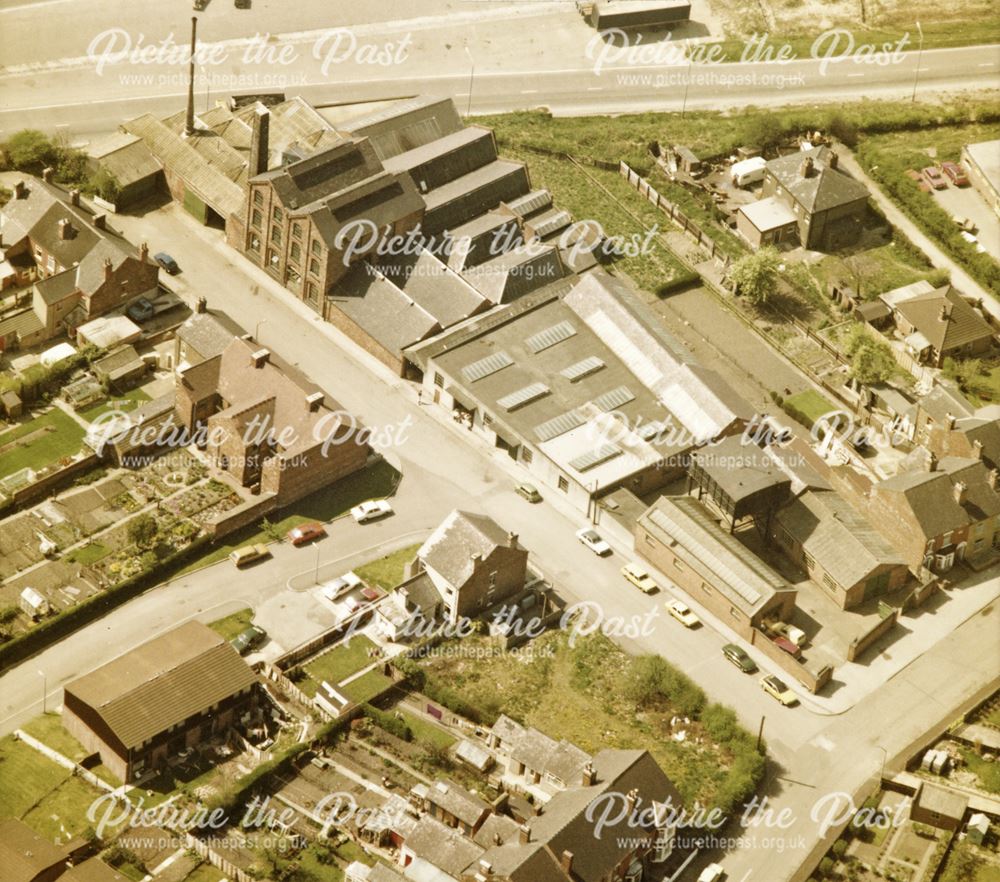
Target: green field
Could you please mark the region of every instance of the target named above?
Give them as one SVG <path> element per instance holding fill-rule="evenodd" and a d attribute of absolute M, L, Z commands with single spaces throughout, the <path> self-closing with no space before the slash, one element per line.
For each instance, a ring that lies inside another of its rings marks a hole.
<path fill-rule="evenodd" d="M 367 583 L 376 585 L 385 590 L 390 591 L 399 585 L 403 579 L 405 565 L 412 560 L 421 544 L 414 544 L 401 549 L 386 556 L 356 568 L 354 572 Z"/>
<path fill-rule="evenodd" d="M 335 687 L 343 680 L 372 663 L 376 659 L 372 653 L 376 646 L 366 635 L 353 635 L 348 643 L 334 647 L 302 667 L 308 676 L 297 685 L 308 695 L 314 696 L 324 680 Z"/>
<path fill-rule="evenodd" d="M 80 450 L 85 432 L 79 424 L 61 410 L 54 408 L 47 413 L 12 428 L 0 435 L 0 451 L 6 446 L 35 433 L 40 433 L 20 444 L 16 444 L 0 453 L 0 479 L 27 467 L 38 471 L 66 457 L 72 456 Z"/>

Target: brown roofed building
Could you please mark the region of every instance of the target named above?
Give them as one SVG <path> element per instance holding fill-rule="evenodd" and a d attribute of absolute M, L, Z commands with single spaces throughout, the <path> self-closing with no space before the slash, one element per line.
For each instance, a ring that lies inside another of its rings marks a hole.
<path fill-rule="evenodd" d="M 228 731 L 259 706 L 260 692 L 255 674 L 227 641 L 200 622 L 191 621 L 155 638 L 65 686 L 62 724 L 87 750 L 99 754 L 104 767 L 125 783 L 163 766 L 171 756 L 187 748 L 197 746 Z"/>
<path fill-rule="evenodd" d="M 0 871 L 4 882 L 52 882 L 63 873 L 68 855 L 67 850 L 59 847 L 37 833 L 17 818 L 8 818 L 0 822 Z"/>
<path fill-rule="evenodd" d="M 987 353 L 994 345 L 994 331 L 979 312 L 949 284 L 940 288 L 900 300 L 893 305 L 893 312 L 897 328 L 903 336 L 908 348 L 922 361 L 938 367 L 949 357 L 972 357 Z"/>
<path fill-rule="evenodd" d="M 68 868 L 66 872 L 61 878 L 60 882 L 129 882 L 129 877 L 122 874 L 101 860 L 95 857 Z"/>

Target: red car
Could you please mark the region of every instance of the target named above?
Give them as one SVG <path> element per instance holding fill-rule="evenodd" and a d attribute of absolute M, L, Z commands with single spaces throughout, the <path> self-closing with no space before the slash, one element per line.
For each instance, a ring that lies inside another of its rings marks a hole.
<path fill-rule="evenodd" d="M 912 169 L 905 170 L 905 175 L 917 184 L 919 189 L 923 192 L 931 192 L 931 187 L 924 179 L 920 173 Z"/>
<path fill-rule="evenodd" d="M 326 531 L 322 524 L 314 522 L 302 524 L 293 528 L 288 532 L 287 537 L 293 546 L 297 547 L 318 539 L 326 535 Z"/>
<path fill-rule="evenodd" d="M 969 180 L 964 170 L 958 163 L 950 162 L 941 162 L 941 169 L 955 186 L 962 187 L 969 185 Z"/>
<path fill-rule="evenodd" d="M 933 166 L 929 166 L 922 169 L 921 173 L 926 181 L 933 189 L 938 190 L 947 188 L 947 181 L 937 167 Z"/>
<path fill-rule="evenodd" d="M 797 659 L 801 657 L 801 652 L 799 646 L 784 636 L 773 637 L 774 644 Z"/>

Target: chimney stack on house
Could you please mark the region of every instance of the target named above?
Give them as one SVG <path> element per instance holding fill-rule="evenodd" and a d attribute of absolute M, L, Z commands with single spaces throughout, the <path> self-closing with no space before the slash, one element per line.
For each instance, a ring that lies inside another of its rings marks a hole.
<path fill-rule="evenodd" d="M 14 190 L 15 199 L 25 199 L 28 195 L 27 188 L 25 183 L 23 180 L 15 183 Z"/>
<path fill-rule="evenodd" d="M 811 156 L 806 156 L 802 161 L 800 168 L 800 176 L 803 178 L 808 178 L 812 175 L 814 168 L 813 160 Z"/>
<path fill-rule="evenodd" d="M 142 242 L 140 246 L 139 258 L 142 263 L 146 263 L 148 259 L 148 243 Z"/>
<path fill-rule="evenodd" d="M 951 303 L 944 303 L 941 307 L 939 315 L 939 320 L 945 322 L 950 319 L 951 309 Z"/>
<path fill-rule="evenodd" d="M 309 412 L 316 412 L 323 406 L 324 400 L 324 392 L 318 391 L 305 396 Z"/>
<path fill-rule="evenodd" d="M 482 555 L 478 553 L 475 553 L 470 556 L 474 568 L 482 561 Z"/>
<path fill-rule="evenodd" d="M 994 468 L 989 471 L 987 478 L 987 482 L 991 489 L 996 490 L 997 486 L 998 477 L 1000 477 L 1000 471 Z"/>
<path fill-rule="evenodd" d="M 518 534 L 508 530 L 507 539 L 508 537 L 508 546 L 511 548 L 516 548 L 518 544 L 518 540 L 519 538 Z"/>
<path fill-rule="evenodd" d="M 194 132 L 194 80 L 196 41 L 196 34 L 197 18 L 192 15 L 192 21 L 189 68 L 188 81 L 188 97 L 184 133 L 184 137 L 190 137 Z"/>
<path fill-rule="evenodd" d="M 633 788 L 627 795 L 627 811 L 630 816 L 638 803 L 638 790 Z"/>
<path fill-rule="evenodd" d="M 831 151 L 827 163 L 828 167 L 832 170 L 837 170 L 839 163 L 839 158 L 837 153 Z"/>
<path fill-rule="evenodd" d="M 105 258 L 103 265 L 104 275 L 104 281 L 109 283 L 112 279 L 113 275 L 113 266 L 110 258 Z"/>
<path fill-rule="evenodd" d="M 58 220 L 58 234 L 60 240 L 68 240 L 72 238 L 72 228 L 69 219 L 64 219 Z"/>
<path fill-rule="evenodd" d="M 568 876 L 572 876 L 572 869 L 574 854 L 568 850 L 564 850 L 561 855 L 560 860 L 560 864 L 565 874 Z"/>
<path fill-rule="evenodd" d="M 582 786 L 587 787 L 592 786 L 596 780 L 596 775 L 592 762 L 587 762 L 583 769 L 582 776 Z"/>
<path fill-rule="evenodd" d="M 69 197 L 70 195 L 70 203 L 74 206 L 80 206 L 80 190 L 75 188 L 70 190 Z"/>
<path fill-rule="evenodd" d="M 203 295 L 197 298 L 195 306 L 195 312 L 198 314 L 204 314 L 207 310 L 207 300 Z"/>
<path fill-rule="evenodd" d="M 947 413 L 945 418 L 946 428 L 950 430 L 954 429 L 956 424 L 956 418 L 952 413 Z"/>
<path fill-rule="evenodd" d="M 269 162 L 269 123 L 270 113 L 268 109 L 262 106 L 258 106 L 253 115 L 251 137 L 251 148 L 248 175 L 252 178 L 267 171 Z"/>
<path fill-rule="evenodd" d="M 100 230 L 106 230 L 107 226 L 106 224 L 107 216 L 103 213 L 95 214 L 92 220 L 92 223 L 94 227 Z"/>
<path fill-rule="evenodd" d="M 251 361 L 255 369 L 259 369 L 268 363 L 270 354 L 269 350 L 265 348 L 254 351 L 251 355 Z"/>
<path fill-rule="evenodd" d="M 44 182 L 48 183 L 52 183 L 53 180 L 54 170 L 52 167 L 45 167 L 42 172 L 42 178 Z"/>
<path fill-rule="evenodd" d="M 975 438 L 972 443 L 972 457 L 978 460 L 982 460 L 983 446 L 981 441 Z"/>
<path fill-rule="evenodd" d="M 935 472 L 937 468 L 938 460 L 937 456 L 934 452 L 929 452 L 927 459 L 927 470 L 930 472 Z"/>
<path fill-rule="evenodd" d="M 519 826 L 519 835 L 518 839 L 520 844 L 527 844 L 530 840 L 530 828 L 528 824 L 524 823 Z"/>
<path fill-rule="evenodd" d="M 968 489 L 967 485 L 964 481 L 960 481 L 954 484 L 953 489 L 955 502 L 960 505 L 964 504 L 966 499 L 967 489 Z"/>

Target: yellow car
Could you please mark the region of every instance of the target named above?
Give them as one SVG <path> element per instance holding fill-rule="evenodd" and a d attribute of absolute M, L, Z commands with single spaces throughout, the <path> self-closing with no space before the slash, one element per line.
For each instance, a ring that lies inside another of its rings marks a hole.
<path fill-rule="evenodd" d="M 794 692 L 789 689 L 787 685 L 776 676 L 771 675 L 763 677 L 760 681 L 760 685 L 766 693 L 777 700 L 784 706 L 792 706 L 798 703 L 798 699 Z"/>
<path fill-rule="evenodd" d="M 696 614 L 685 604 L 678 600 L 670 600 L 665 603 L 665 606 L 671 616 L 688 628 L 692 628 L 700 624 L 700 620 Z"/>
<path fill-rule="evenodd" d="M 659 589 L 656 583 L 642 566 L 636 563 L 630 563 L 621 568 L 621 573 L 623 577 L 646 594 L 651 594 Z"/>
<path fill-rule="evenodd" d="M 259 560 L 270 557 L 271 553 L 266 545 L 258 543 L 237 549 L 230 553 L 229 558 L 238 568 Z"/>

